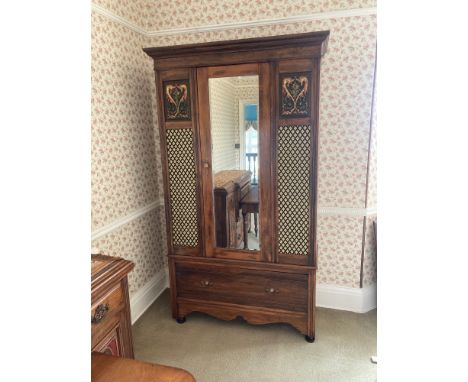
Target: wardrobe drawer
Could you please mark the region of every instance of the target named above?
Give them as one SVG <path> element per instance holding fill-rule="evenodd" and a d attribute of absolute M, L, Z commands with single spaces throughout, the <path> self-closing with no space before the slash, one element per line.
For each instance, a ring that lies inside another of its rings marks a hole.
<path fill-rule="evenodd" d="M 178 297 L 230 303 L 281 309 L 303 312 L 307 312 L 307 288 L 308 278 L 306 274 L 299 274 L 279 272 L 263 271 L 232 267 L 224 267 L 200 265 L 176 264 L 176 285 Z"/>

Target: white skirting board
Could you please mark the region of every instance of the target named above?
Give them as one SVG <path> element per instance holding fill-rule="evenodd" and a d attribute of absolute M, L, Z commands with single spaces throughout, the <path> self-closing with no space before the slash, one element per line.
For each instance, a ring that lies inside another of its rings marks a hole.
<path fill-rule="evenodd" d="M 154 276 L 141 288 L 130 298 L 131 319 L 133 325 L 138 319 L 151 305 L 161 294 L 168 286 L 168 273 L 167 268 L 161 270 Z"/>
<path fill-rule="evenodd" d="M 327 308 L 350 311 L 358 313 L 365 313 L 377 307 L 377 289 L 375 284 L 361 288 L 353 288 L 323 284 L 318 284 L 316 292 L 317 306 Z M 132 324 L 136 322 L 140 316 L 144 313 L 169 285 L 168 270 L 164 269 L 158 273 L 145 285 L 136 292 L 130 299 Z"/>
<path fill-rule="evenodd" d="M 316 305 L 319 307 L 350 311 L 358 313 L 365 313 L 377 307 L 377 285 L 375 284 L 361 288 L 354 288 L 323 284 L 317 284 L 316 293 Z"/>

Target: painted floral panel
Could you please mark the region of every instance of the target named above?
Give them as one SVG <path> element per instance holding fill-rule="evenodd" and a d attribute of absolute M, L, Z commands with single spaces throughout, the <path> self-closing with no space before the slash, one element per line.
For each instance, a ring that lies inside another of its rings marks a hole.
<path fill-rule="evenodd" d="M 311 74 L 307 72 L 303 73 L 296 73 L 280 74 L 280 78 L 279 82 L 280 86 L 280 90 L 279 101 L 280 101 L 279 110 L 280 118 L 310 117 L 310 102 Z"/>
<path fill-rule="evenodd" d="M 164 109 L 166 121 L 171 121 L 190 120 L 191 118 L 189 84 L 189 80 L 172 80 L 163 82 L 164 102 Z"/>

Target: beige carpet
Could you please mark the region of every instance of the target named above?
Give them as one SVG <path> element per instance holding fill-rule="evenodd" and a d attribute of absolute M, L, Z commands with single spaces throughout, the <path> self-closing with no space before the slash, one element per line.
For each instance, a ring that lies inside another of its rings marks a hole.
<path fill-rule="evenodd" d="M 184 368 L 192 373 L 199 382 L 250 382 L 254 381 L 283 382 L 308 381 L 361 382 L 376 381 L 377 365 L 370 363 L 370 357 L 376 354 L 376 310 L 363 314 L 354 313 L 321 308 L 317 308 L 316 339 L 314 343 L 307 343 L 302 335 L 287 324 L 251 325 L 239 319 L 232 321 L 223 321 L 198 313 L 192 313 L 184 324 L 178 324 L 170 317 L 169 290 L 166 290 L 133 326 L 135 354 L 136 359 Z"/>

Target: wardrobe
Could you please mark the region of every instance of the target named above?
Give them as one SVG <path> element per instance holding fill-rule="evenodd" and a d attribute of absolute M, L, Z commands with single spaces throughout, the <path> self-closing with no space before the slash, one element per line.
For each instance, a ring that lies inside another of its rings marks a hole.
<path fill-rule="evenodd" d="M 191 312 L 202 312 L 223 320 L 231 320 L 239 316 L 251 324 L 287 323 L 296 328 L 309 343 L 315 340 L 315 299 L 317 260 L 317 169 L 319 110 L 320 61 L 326 50 L 329 30 L 300 34 L 143 49 L 154 61 L 165 194 L 165 204 L 172 315 L 181 324 Z M 226 171 L 247 171 L 246 159 L 249 155 L 257 158 L 258 174 L 253 178 L 245 177 L 232 200 L 230 209 L 234 211 L 236 230 L 243 226 L 245 232 L 236 235 L 235 245 L 218 244 L 220 228 L 215 209 L 215 179 Z M 243 122 L 244 105 L 256 106 L 256 121 Z"/>

